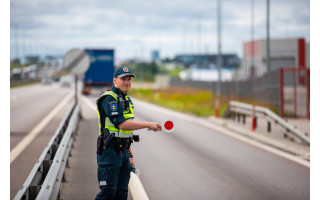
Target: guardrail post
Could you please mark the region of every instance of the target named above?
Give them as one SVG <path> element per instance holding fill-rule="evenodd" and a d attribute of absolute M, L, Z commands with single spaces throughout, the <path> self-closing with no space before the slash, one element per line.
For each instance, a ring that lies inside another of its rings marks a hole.
<path fill-rule="evenodd" d="M 269 120 L 267 123 L 267 130 L 270 134 L 271 130 L 271 122 Z"/>
<path fill-rule="evenodd" d="M 43 178 L 45 178 L 52 164 L 53 160 L 44 160 L 43 163 Z"/>
<path fill-rule="evenodd" d="M 62 173 L 65 173 L 65 165 L 61 164 L 53 163 L 54 158 L 57 156 L 56 161 L 63 160 L 68 160 L 68 155 L 70 155 L 69 146 L 71 146 L 74 140 L 74 136 L 73 132 L 77 126 L 79 118 L 75 117 L 76 115 L 80 116 L 80 106 L 78 103 L 74 103 L 74 104 L 69 110 L 61 122 L 58 128 L 55 133 L 52 137 L 40 156 L 39 160 L 37 161 L 23 185 L 14 198 L 14 200 L 23 200 L 21 199 L 29 200 L 40 199 L 38 200 L 49 199 L 60 199 L 59 185 L 62 178 Z M 63 148 L 67 144 L 67 149 Z M 61 147 L 60 145 L 64 141 Z M 67 177 L 63 177 L 64 180 Z M 58 155 L 55 154 L 59 153 Z"/>
<path fill-rule="evenodd" d="M 59 145 L 57 144 L 53 144 L 51 148 L 52 152 L 51 157 L 51 159 L 53 159 L 57 151 Z M 60 139 L 60 141 L 61 141 L 61 140 Z"/>
<path fill-rule="evenodd" d="M 256 127 L 256 121 L 255 110 L 255 106 L 253 103 L 252 108 L 252 125 L 251 130 L 254 131 L 255 131 Z"/>
<path fill-rule="evenodd" d="M 57 196 L 57 200 L 60 200 L 61 199 L 60 195 L 60 191 L 59 191 Z"/>
<path fill-rule="evenodd" d="M 61 139 L 62 140 L 65 130 L 64 130 L 62 131 L 61 131 L 57 138 L 58 139 L 58 143 L 60 143 Z M 64 129 L 65 129 L 65 128 L 64 127 Z"/>
<path fill-rule="evenodd" d="M 280 115 L 283 119 L 284 117 L 284 70 L 282 67 L 280 70 Z"/>
<path fill-rule="evenodd" d="M 247 123 L 246 122 L 246 115 L 244 113 L 243 118 L 243 124 Z"/>
<path fill-rule="evenodd" d="M 62 178 L 62 182 L 66 182 L 66 174 L 64 170 Z"/>
<path fill-rule="evenodd" d="M 257 125 L 258 121 L 257 122 L 258 117 L 256 115 L 255 118 L 255 128 L 257 128 L 258 124 Z"/>
<path fill-rule="evenodd" d="M 41 188 L 41 185 L 38 185 L 34 186 L 29 186 L 29 198 L 30 200 L 34 200 L 37 196 Z"/>
<path fill-rule="evenodd" d="M 288 134 L 292 134 L 295 137 L 301 140 L 308 145 L 310 145 L 310 138 L 308 137 L 302 132 L 296 128 L 294 128 L 291 124 L 287 122 L 287 120 L 282 118 L 269 109 L 267 108 L 262 107 L 243 103 L 234 101 L 230 101 L 229 104 L 231 113 L 240 113 L 246 115 L 251 115 L 252 119 L 251 130 L 254 132 L 257 126 L 257 120 L 258 116 L 261 117 L 268 117 L 267 121 L 269 121 L 268 127 L 267 127 L 270 131 L 271 133 L 271 122 L 273 121 L 276 125 L 278 124 L 279 125 L 286 130 L 284 137 L 288 137 L 287 133 Z M 236 115 L 231 115 L 234 116 L 234 120 L 235 120 Z"/>

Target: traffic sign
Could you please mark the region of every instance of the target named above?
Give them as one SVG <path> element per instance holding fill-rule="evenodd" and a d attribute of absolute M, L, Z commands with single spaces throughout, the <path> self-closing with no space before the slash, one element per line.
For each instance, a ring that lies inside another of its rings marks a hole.
<path fill-rule="evenodd" d="M 170 119 L 167 119 L 163 121 L 162 124 L 162 128 L 164 131 L 170 133 L 168 132 L 173 132 L 175 128 L 175 124 L 174 120 Z"/>
<path fill-rule="evenodd" d="M 87 71 L 88 68 L 90 64 L 90 58 L 88 54 L 83 50 L 79 49 L 71 49 L 65 54 L 63 62 L 63 66 L 66 70 L 72 74 L 81 74 Z"/>

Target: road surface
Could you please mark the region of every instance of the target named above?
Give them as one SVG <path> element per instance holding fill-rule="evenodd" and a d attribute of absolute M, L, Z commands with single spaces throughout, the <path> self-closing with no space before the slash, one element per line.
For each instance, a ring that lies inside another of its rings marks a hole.
<path fill-rule="evenodd" d="M 310 168 L 294 162 L 226 135 L 200 123 L 193 118 L 150 105 L 141 101 L 134 100 L 136 121 L 154 121 L 161 122 L 167 118 L 175 119 L 176 125 L 174 133 L 156 132 L 145 130 L 135 132 L 140 135 L 141 141 L 132 145 L 136 167 L 140 169 L 141 173 L 139 177 L 149 198 L 157 200 L 168 199 L 192 199 L 257 200 L 284 199 L 297 200 L 310 199 Z M 80 121 L 78 134 L 75 141 L 74 147 L 71 152 L 70 165 L 66 172 L 67 182 L 63 184 L 61 192 L 62 199 L 93 199 L 97 191 L 95 150 L 97 131 L 97 116 L 94 103 L 97 96 L 81 97 L 83 119 Z M 27 174 L 31 169 L 57 126 L 60 117 L 56 117 L 48 126 L 46 131 L 42 132 L 11 165 L 11 197 L 23 183 Z M 24 107 L 31 107 L 29 103 L 43 97 L 36 105 L 47 99 L 58 98 L 55 102 L 40 109 L 43 114 L 33 114 L 39 120 L 62 99 L 67 95 L 68 91 L 57 90 L 53 96 L 58 97 L 49 97 L 51 93 L 45 93 L 39 92 L 39 97 L 32 99 L 35 94 L 25 98 L 26 104 L 17 110 L 26 109 L 23 113 L 33 113 L 34 107 L 31 111 Z M 28 118 L 25 132 L 23 129 L 13 128 L 13 123 L 11 125 L 11 148 L 29 132 L 36 123 L 30 122 Z M 12 116 L 12 122 L 19 123 L 17 114 Z M 11 113 L 19 104 L 12 104 Z"/>
<path fill-rule="evenodd" d="M 20 144 L 26 142 L 23 141 L 30 132 L 35 131 L 35 127 L 40 127 L 39 124 L 42 125 L 42 129 L 37 129 L 39 132 L 29 145 L 22 149 L 20 154 L 17 157 L 10 165 L 10 199 L 13 199 L 16 194 L 23 184 L 47 144 L 57 128 L 64 115 L 71 106 L 73 100 L 71 96 L 73 91 L 72 88 L 62 88 L 56 84 L 49 86 L 38 85 L 16 88 L 10 90 L 10 142 L 11 160 L 13 150 Z M 47 115 L 53 111 L 59 104 L 62 106 L 50 120 L 48 124 L 40 124 Z M 64 105 L 60 104 L 64 99 L 66 103 Z"/>

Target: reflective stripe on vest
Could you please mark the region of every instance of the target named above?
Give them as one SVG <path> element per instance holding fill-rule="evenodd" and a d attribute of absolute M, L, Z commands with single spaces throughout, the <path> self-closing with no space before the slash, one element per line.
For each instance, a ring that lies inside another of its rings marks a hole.
<path fill-rule="evenodd" d="M 109 130 L 110 133 L 114 133 L 115 135 L 115 137 L 124 138 L 132 137 L 133 135 L 133 131 L 129 131 L 121 129 L 117 129 L 107 116 L 105 119 L 105 128 Z M 133 120 L 134 116 L 133 111 L 133 106 L 131 102 L 129 101 L 129 110 L 123 111 L 123 115 L 126 119 L 131 120 Z M 105 96 L 110 95 L 116 100 L 118 99 L 118 95 L 112 91 L 106 91 L 98 98 L 97 102 L 98 104 L 99 99 L 100 99 Z M 101 131 L 100 115 L 98 105 L 97 103 L 97 108 L 99 120 L 99 131 L 100 131 L 99 135 L 101 135 Z M 128 98 L 126 95 L 125 99 L 128 100 L 129 100 Z"/>

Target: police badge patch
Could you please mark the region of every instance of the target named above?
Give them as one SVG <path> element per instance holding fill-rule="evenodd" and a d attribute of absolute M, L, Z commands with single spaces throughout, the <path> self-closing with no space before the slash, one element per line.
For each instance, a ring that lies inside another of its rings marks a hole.
<path fill-rule="evenodd" d="M 124 67 L 123 70 L 125 72 L 129 72 L 129 69 L 126 67 Z"/>
<path fill-rule="evenodd" d="M 110 103 L 110 107 L 111 111 L 117 111 L 117 104 L 115 103 L 111 104 Z"/>

